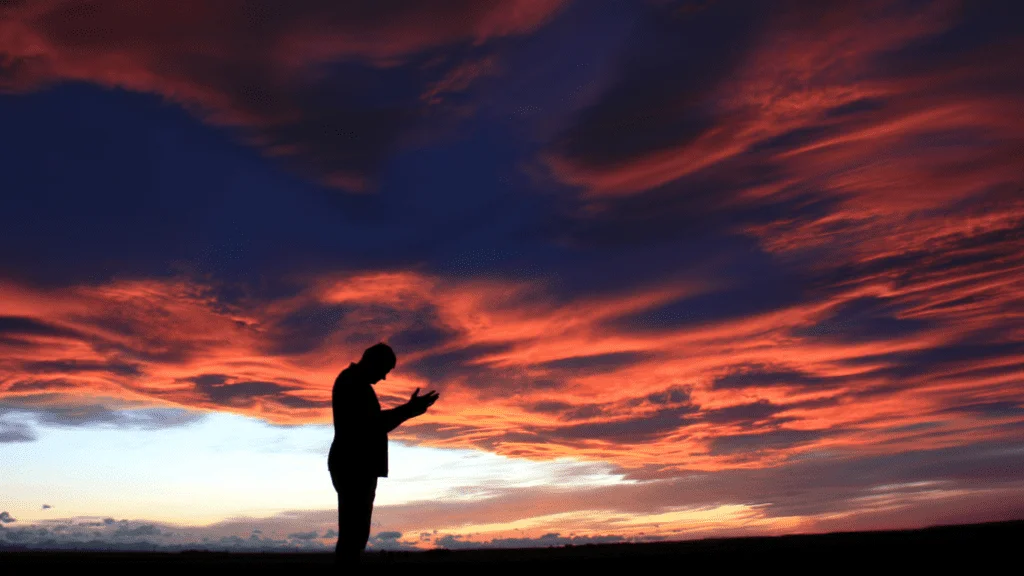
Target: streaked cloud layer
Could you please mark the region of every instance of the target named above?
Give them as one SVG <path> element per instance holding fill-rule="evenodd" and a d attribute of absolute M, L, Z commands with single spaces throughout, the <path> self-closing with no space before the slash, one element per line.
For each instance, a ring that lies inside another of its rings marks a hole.
<path fill-rule="evenodd" d="M 1020 115 L 1024 85 L 1012 64 L 1024 55 L 1019 8 L 1010 2 L 719 3 L 524 2 L 485 9 L 457 2 L 436 11 L 397 1 L 362 10 L 309 1 L 271 14 L 263 2 L 236 2 L 189 11 L 169 2 L 143 14 L 125 3 L 10 3 L 0 10 L 0 78 L 24 152 L 0 165 L 4 188 L 17 191 L 5 211 L 13 241 L 0 257 L 0 448 L 38 441 L 40 426 L 100 423 L 131 429 L 196 426 L 192 414 L 226 412 L 287 426 L 329 423 L 329 392 L 336 373 L 381 338 L 397 348 L 399 368 L 379 391 L 384 403 L 400 402 L 416 387 L 439 389 L 444 402 L 394 433 L 404 443 L 434 449 L 469 449 L 536 462 L 590 462 L 620 476 L 608 486 L 497 488 L 482 481 L 476 499 L 409 502 L 381 507 L 381 546 L 500 544 L 519 538 L 657 538 L 912 525 L 1020 517 L 1020 451 L 1024 441 L 1024 122 Z M 47 121 L 72 97 L 107 125 L 103 132 Z M 75 187 L 54 173 L 42 150 L 65 161 Z M 181 111 L 109 87 L 161 97 Z M 157 33 L 178 27 L 192 36 Z"/>

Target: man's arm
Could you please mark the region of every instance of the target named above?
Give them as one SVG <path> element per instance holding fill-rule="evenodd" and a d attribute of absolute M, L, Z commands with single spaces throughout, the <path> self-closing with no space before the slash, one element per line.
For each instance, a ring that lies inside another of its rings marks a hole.
<path fill-rule="evenodd" d="M 381 411 L 380 416 L 380 422 L 383 429 L 386 433 L 392 431 L 405 421 L 411 418 L 421 415 L 437 400 L 438 396 L 437 392 L 431 391 L 423 396 L 418 396 L 419 388 L 417 388 L 412 395 L 408 402 L 400 406 L 390 409 Z"/>
<path fill-rule="evenodd" d="M 380 411 L 380 422 L 381 426 L 385 432 L 390 432 L 396 428 L 405 421 L 415 416 L 411 411 L 408 404 L 404 404 L 394 408 Z"/>

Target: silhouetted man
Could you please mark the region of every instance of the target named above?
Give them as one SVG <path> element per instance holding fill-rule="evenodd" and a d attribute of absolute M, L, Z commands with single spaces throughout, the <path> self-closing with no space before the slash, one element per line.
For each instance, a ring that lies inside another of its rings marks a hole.
<path fill-rule="evenodd" d="M 378 477 L 386 477 L 388 473 L 387 434 L 406 420 L 423 414 L 439 397 L 433 390 L 420 397 L 418 387 L 407 403 L 389 410 L 382 410 L 372 386 L 384 378 L 396 364 L 396 356 L 388 345 L 380 343 L 367 349 L 358 363 L 354 363 L 340 373 L 335 382 L 332 393 L 333 418 L 335 433 L 328 460 L 332 482 L 338 494 L 339 525 L 336 558 L 339 565 L 356 565 L 369 538 L 372 509 Z"/>

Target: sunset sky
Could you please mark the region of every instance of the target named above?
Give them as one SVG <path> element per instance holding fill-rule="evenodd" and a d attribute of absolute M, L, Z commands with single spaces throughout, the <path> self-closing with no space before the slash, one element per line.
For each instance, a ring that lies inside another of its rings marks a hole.
<path fill-rule="evenodd" d="M 237 550 L 332 549 L 337 505 L 326 466 L 333 378 L 368 346 L 386 340 L 398 354 L 397 368 L 375 388 L 385 408 L 405 401 L 416 387 L 440 391 L 438 403 L 391 434 L 390 477 L 379 482 L 370 548 L 490 547 L 898 528 L 1024 518 L 1024 73 L 1024 2 L 995 1 L 500 0 L 403 1 L 251 0 L 4 0 L 0 8 L 0 546 Z"/>

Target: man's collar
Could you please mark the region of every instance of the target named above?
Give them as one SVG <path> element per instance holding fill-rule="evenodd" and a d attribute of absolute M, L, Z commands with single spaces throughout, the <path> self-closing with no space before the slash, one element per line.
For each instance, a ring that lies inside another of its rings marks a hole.
<path fill-rule="evenodd" d="M 356 379 L 358 383 L 362 384 L 366 384 L 372 388 L 372 384 L 367 381 L 364 376 L 363 368 L 357 363 L 353 362 L 346 370 L 346 372 L 350 371 L 352 376 L 352 377 Z"/>

